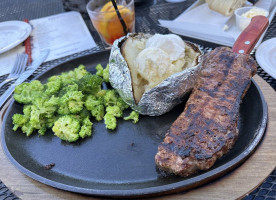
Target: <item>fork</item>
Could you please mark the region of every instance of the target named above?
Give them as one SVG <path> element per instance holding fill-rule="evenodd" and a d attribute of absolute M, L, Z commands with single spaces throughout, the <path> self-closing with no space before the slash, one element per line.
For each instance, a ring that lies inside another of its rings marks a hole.
<path fill-rule="evenodd" d="M 24 72 L 26 67 L 28 55 L 24 53 L 22 54 L 17 54 L 17 56 L 13 67 L 9 75 L 6 80 L 5 80 L 0 84 L 0 88 L 7 83 L 13 80 L 18 78 L 21 73 Z"/>

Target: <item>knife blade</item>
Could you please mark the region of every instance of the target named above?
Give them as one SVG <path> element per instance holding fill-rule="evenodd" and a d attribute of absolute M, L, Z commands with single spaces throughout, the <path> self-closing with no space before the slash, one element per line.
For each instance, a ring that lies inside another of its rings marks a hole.
<path fill-rule="evenodd" d="M 44 61 L 48 56 L 50 51 L 48 50 L 50 49 L 46 49 L 41 51 L 39 57 L 36 59 L 34 61 L 26 70 L 26 71 L 22 73 L 18 79 L 10 86 L 0 98 L 0 110 L 2 107 L 13 92 L 16 86 L 22 83 L 38 68 Z"/>

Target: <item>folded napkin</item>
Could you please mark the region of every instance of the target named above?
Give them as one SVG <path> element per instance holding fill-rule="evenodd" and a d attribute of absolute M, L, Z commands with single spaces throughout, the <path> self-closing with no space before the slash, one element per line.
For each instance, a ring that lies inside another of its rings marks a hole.
<path fill-rule="evenodd" d="M 177 34 L 186 36 L 215 43 L 228 46 L 232 46 L 239 35 L 240 35 L 241 31 L 235 24 L 235 17 L 227 17 L 221 14 L 210 9 L 209 8 L 207 3 L 203 3 L 206 1 L 199 0 L 186 11 L 179 16 L 174 20 L 159 20 L 160 25 L 167 28 L 172 32 Z M 227 31 L 223 30 L 226 23 L 231 25 Z M 273 0 L 259 0 L 259 2 L 268 2 Z"/>

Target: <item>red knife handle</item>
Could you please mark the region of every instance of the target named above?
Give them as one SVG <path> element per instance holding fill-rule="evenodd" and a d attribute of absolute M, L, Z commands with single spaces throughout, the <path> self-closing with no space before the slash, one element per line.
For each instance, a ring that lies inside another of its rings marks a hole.
<path fill-rule="evenodd" d="M 250 23 L 244 31 L 240 34 L 235 43 L 233 46 L 232 51 L 236 53 L 245 54 L 250 54 L 251 50 L 252 51 L 262 34 L 266 29 L 269 24 L 269 21 L 267 17 L 263 16 L 256 16 L 254 17 L 253 17 Z"/>
<path fill-rule="evenodd" d="M 31 44 L 30 35 L 25 41 L 25 52 L 28 56 L 27 66 L 28 64 L 29 66 L 32 62 L 32 53 Z M 29 23 L 29 20 L 28 19 L 24 19 L 24 22 Z"/>

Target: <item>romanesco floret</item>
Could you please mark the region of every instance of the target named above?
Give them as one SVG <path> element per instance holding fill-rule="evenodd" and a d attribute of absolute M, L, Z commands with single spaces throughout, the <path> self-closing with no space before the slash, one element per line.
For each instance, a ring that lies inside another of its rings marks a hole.
<path fill-rule="evenodd" d="M 89 117 L 86 117 L 82 122 L 82 124 L 79 134 L 80 137 L 83 138 L 90 136 L 91 136 L 92 132 L 92 127 L 93 123 L 89 120 Z"/>
<path fill-rule="evenodd" d="M 123 113 L 119 106 L 115 105 L 114 106 L 110 106 L 106 107 L 106 113 L 109 114 L 113 115 L 115 117 L 122 117 Z"/>
<path fill-rule="evenodd" d="M 94 107 L 91 111 L 92 116 L 96 118 L 95 119 L 98 121 L 101 121 L 103 118 L 105 114 L 105 110 L 104 105 L 98 105 Z"/>
<path fill-rule="evenodd" d="M 84 107 L 80 113 L 77 115 L 79 115 L 79 119 L 82 120 L 88 117 L 89 119 L 91 116 L 91 112 Z"/>
<path fill-rule="evenodd" d="M 60 99 L 60 106 L 61 106 L 58 111 L 59 114 L 68 114 L 70 113 L 74 114 L 80 112 L 83 108 L 83 103 L 84 105 L 83 98 L 84 96 L 81 91 L 69 91 L 63 95 Z M 69 113 L 68 112 L 69 110 Z"/>
<path fill-rule="evenodd" d="M 53 96 L 50 100 L 47 100 L 42 98 L 38 98 L 35 100 L 33 105 L 31 105 L 31 110 L 29 122 L 30 122 L 30 127 L 31 125 L 34 129 L 38 129 L 38 133 L 42 135 L 45 134 L 46 131 L 49 126 L 49 119 L 50 119 L 54 118 L 56 110 L 57 110 L 57 105 L 52 102 L 50 102 L 57 98 Z"/>
<path fill-rule="evenodd" d="M 108 90 L 102 90 L 98 91 L 95 95 L 96 97 L 102 101 L 103 101 L 103 99 L 107 91 Z"/>
<path fill-rule="evenodd" d="M 36 106 L 34 105 L 32 105 L 32 109 L 31 116 L 29 122 L 29 127 L 30 125 L 33 129 L 37 129 L 38 130 L 43 129 L 43 130 L 38 132 L 43 135 L 44 134 L 46 130 L 44 132 L 45 126 L 46 128 L 46 121 L 47 123 L 46 119 L 47 119 L 45 115 L 45 113 Z"/>
<path fill-rule="evenodd" d="M 68 71 L 70 72 L 65 72 L 60 75 L 61 80 L 63 85 L 67 85 L 71 83 L 75 82 L 82 78 L 82 77 L 88 73 L 83 65 L 79 65 L 79 67 L 74 69 L 75 70 Z"/>
<path fill-rule="evenodd" d="M 19 114 L 14 114 L 12 118 L 13 122 L 13 130 L 15 131 L 20 127 L 21 127 L 25 124 L 27 123 L 28 119 L 25 115 Z"/>
<path fill-rule="evenodd" d="M 31 115 L 34 109 L 37 109 L 40 114 L 46 117 L 50 117 L 54 115 L 56 110 L 57 110 L 57 106 L 59 101 L 57 100 L 59 99 L 53 96 L 50 99 L 40 98 L 35 99 L 32 106 L 31 107 Z"/>
<path fill-rule="evenodd" d="M 23 112 L 25 116 L 29 119 L 31 115 L 31 105 L 24 105 L 23 108 Z"/>
<path fill-rule="evenodd" d="M 125 102 L 120 96 L 117 100 L 116 105 L 123 111 L 128 108 L 129 108 L 129 105 L 125 103 Z"/>
<path fill-rule="evenodd" d="M 88 117 L 89 119 L 91 116 L 91 111 L 88 110 L 84 107 L 80 112 L 76 114 L 72 114 L 71 116 L 72 116 L 76 119 L 80 121 L 81 121 Z"/>
<path fill-rule="evenodd" d="M 54 75 L 48 78 L 48 82 L 54 82 L 58 80 L 56 79 L 60 79 L 60 76 L 56 75 Z"/>
<path fill-rule="evenodd" d="M 80 79 L 84 76 L 89 73 L 86 69 L 84 65 L 80 64 L 77 69 L 76 67 L 74 70 L 74 71 L 76 79 Z"/>
<path fill-rule="evenodd" d="M 23 125 L 21 129 L 23 133 L 24 133 L 28 136 L 30 136 L 33 132 L 35 129 L 30 123 L 31 122 L 27 122 L 27 123 Z"/>
<path fill-rule="evenodd" d="M 51 96 L 49 100 L 45 101 L 44 105 L 45 103 L 45 106 L 50 107 L 52 107 L 57 108 L 57 107 L 59 104 L 59 98 L 54 96 L 55 95 Z"/>
<path fill-rule="evenodd" d="M 103 78 L 104 82 L 109 83 L 109 66 L 108 63 L 106 67 L 103 71 Z"/>
<path fill-rule="evenodd" d="M 80 124 L 80 122 L 73 117 L 69 115 L 67 115 L 60 117 L 54 124 L 52 131 L 54 132 L 56 136 L 63 140 L 70 142 L 74 142 L 74 141 L 78 140 L 79 136 Z"/>
<path fill-rule="evenodd" d="M 102 78 L 96 75 L 88 74 L 87 74 L 84 76 L 78 81 L 79 89 L 80 90 L 85 94 L 95 94 L 102 89 L 101 88 L 101 87 L 103 80 Z"/>
<path fill-rule="evenodd" d="M 96 75 L 101 76 L 103 78 L 104 82 L 109 83 L 109 67 L 108 63 L 104 69 L 101 64 L 98 64 L 96 67 L 97 73 L 96 71 Z"/>
<path fill-rule="evenodd" d="M 101 105 L 104 103 L 100 100 L 98 100 L 96 96 L 92 95 L 88 95 L 86 98 L 85 105 L 86 108 L 91 111 L 92 111 L 96 106 Z"/>
<path fill-rule="evenodd" d="M 52 116 L 51 118 L 47 118 L 46 121 L 46 127 L 48 128 L 52 128 L 55 122 L 58 118 L 58 116 L 56 115 Z"/>
<path fill-rule="evenodd" d="M 117 92 L 114 90 L 107 90 L 106 95 L 104 97 L 104 104 L 107 108 L 107 106 L 112 106 L 116 105 L 118 96 Z"/>
<path fill-rule="evenodd" d="M 111 114 L 105 114 L 104 118 L 104 122 L 106 126 L 107 130 L 108 129 L 114 130 L 115 129 L 117 125 L 117 121 L 115 116 Z"/>
<path fill-rule="evenodd" d="M 137 123 L 139 120 L 139 113 L 135 111 L 132 111 L 129 116 L 125 117 L 124 116 L 124 120 L 133 120 L 133 123 Z"/>
<path fill-rule="evenodd" d="M 37 80 L 35 80 L 29 83 L 23 83 L 15 87 L 14 94 L 13 96 L 15 100 L 16 101 L 20 103 L 28 104 L 32 103 L 33 100 L 39 97 L 45 96 L 44 95 L 43 91 L 44 87 L 42 83 L 41 85 L 41 82 Z"/>
<path fill-rule="evenodd" d="M 76 81 L 75 74 L 73 71 L 68 71 L 70 72 L 63 72 L 60 76 L 63 85 L 67 85 L 72 83 Z"/>
<path fill-rule="evenodd" d="M 24 115 L 20 114 L 14 114 L 12 118 L 13 122 L 13 130 L 16 131 L 20 126 L 22 130 L 22 132 L 27 134 L 28 137 L 33 131 L 34 129 L 35 128 L 31 127 L 29 120 L 31 115 L 31 105 L 24 105 L 23 110 Z"/>
<path fill-rule="evenodd" d="M 48 127 L 46 123 L 44 124 L 43 125 L 38 131 L 39 135 L 44 135 L 46 132 Z"/>
<path fill-rule="evenodd" d="M 59 115 L 66 115 L 70 114 L 70 111 L 67 104 L 62 104 L 60 105 L 59 106 L 58 111 L 57 111 Z"/>
<path fill-rule="evenodd" d="M 71 83 L 67 85 L 64 85 L 60 91 L 59 90 L 58 97 L 62 97 L 64 95 L 69 91 L 78 91 L 78 84 L 77 84 L 74 82 Z"/>
<path fill-rule="evenodd" d="M 45 94 L 49 96 L 56 94 L 60 89 L 62 85 L 62 83 L 61 79 L 57 76 L 53 76 L 49 78 L 47 83 L 45 85 L 46 87 Z"/>
<path fill-rule="evenodd" d="M 98 64 L 96 67 L 96 71 L 97 69 L 96 74 L 97 75 L 103 77 L 103 68 L 101 64 Z"/>

